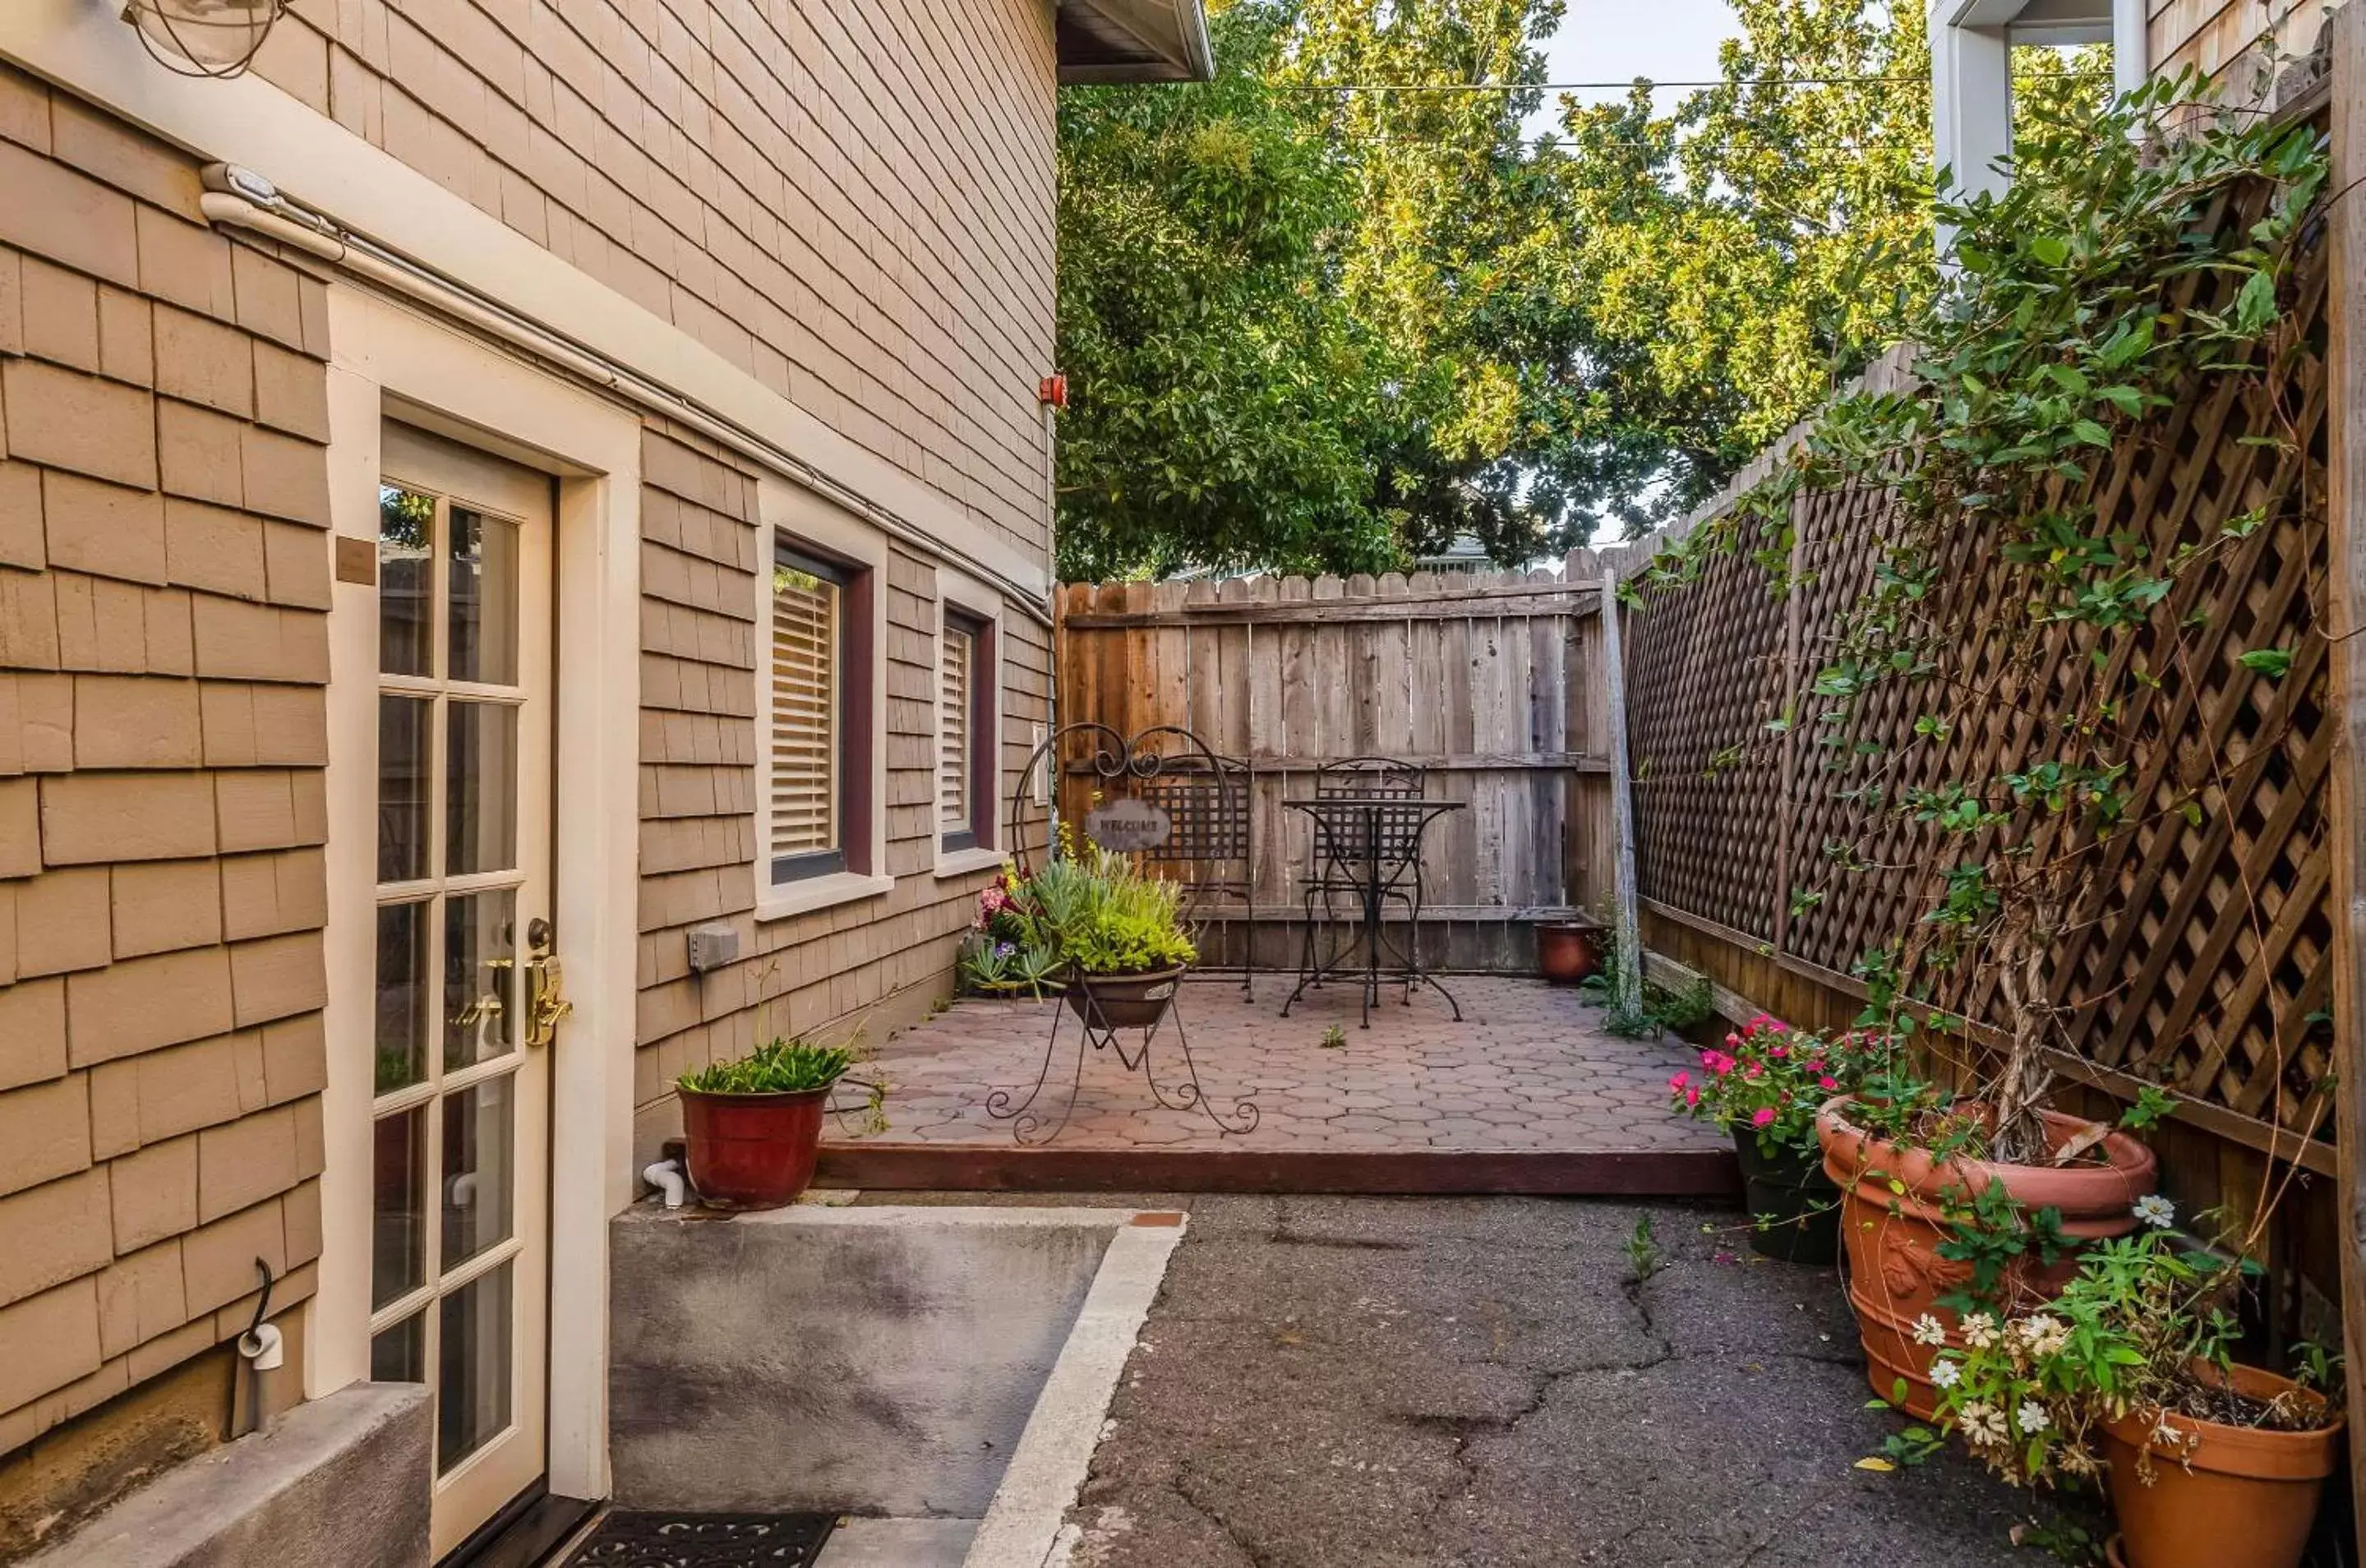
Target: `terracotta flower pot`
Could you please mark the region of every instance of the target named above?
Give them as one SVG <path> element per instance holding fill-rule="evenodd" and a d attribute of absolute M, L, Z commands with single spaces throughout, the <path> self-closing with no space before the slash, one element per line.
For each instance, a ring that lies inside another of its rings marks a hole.
<path fill-rule="evenodd" d="M 1162 970 L 1125 976 L 1075 974 L 1065 995 L 1068 1005 L 1086 1023 L 1107 1028 L 1152 1028 L 1161 1021 L 1171 1004 L 1186 967 L 1178 965 Z"/>
<path fill-rule="evenodd" d="M 1549 982 L 1567 985 L 1577 984 L 1600 971 L 1602 964 L 1601 931 L 1597 926 L 1577 921 L 1540 921 L 1534 928 L 1539 972 Z"/>
<path fill-rule="evenodd" d="M 2157 1187 L 2157 1160 L 2148 1149 L 2126 1134 L 2112 1132 L 2100 1147 L 2105 1162 L 2063 1168 L 2020 1166 L 1960 1158 L 1940 1162 L 1926 1152 L 1880 1143 L 1845 1120 L 1853 1096 L 1830 1100 L 1818 1114 L 1818 1131 L 1827 1173 L 1842 1190 L 1841 1233 L 1849 1266 L 1849 1292 L 1867 1360 L 1867 1377 L 1876 1394 L 1889 1398 L 1901 1377 L 1907 1384 L 1906 1409 L 1926 1420 L 1936 1411 L 1937 1393 L 1927 1374 L 1940 1347 L 1915 1343 L 1912 1325 L 1927 1313 L 1947 1330 L 1946 1343 L 1961 1348 L 1954 1313 L 1936 1304 L 1971 1279 L 1970 1266 L 1942 1258 L 1936 1248 L 1952 1235 L 1944 1215 L 1949 1201 L 1966 1201 L 1997 1179 L 2028 1210 L 2056 1209 L 2065 1235 L 2079 1242 L 2122 1236 L 2135 1229 L 2133 1203 Z M 2047 1269 L 2028 1261 L 2012 1266 L 2002 1286 L 2007 1301 L 2034 1304 L 2056 1293 L 2077 1270 L 2077 1257 L 2067 1255 Z M 2090 1124 L 2075 1118 L 2050 1111 L 2041 1113 L 2056 1143 Z"/>
<path fill-rule="evenodd" d="M 682 1105 L 689 1176 L 701 1199 L 712 1206 L 741 1210 L 774 1209 L 793 1202 L 811 1183 L 815 1171 L 825 1105 L 831 1090 L 828 1088 L 806 1091 L 761 1094 L 713 1094 L 683 1089 L 678 1091 Z"/>
<path fill-rule="evenodd" d="M 2158 1440 L 2153 1421 L 2136 1414 L 2106 1426 L 2102 1448 L 2110 1466 L 2106 1483 L 2121 1532 L 2113 1552 L 2125 1568 L 2295 1568 L 2305 1548 L 2325 1479 L 2335 1470 L 2343 1427 L 2339 1418 L 2321 1430 L 2293 1432 L 2232 1427 L 2170 1413 L 2158 1422 L 2180 1436 L 2174 1443 Z M 2233 1367 L 2232 1387 L 2245 1396 L 2266 1401 L 2295 1386 L 2291 1381 L 2258 1368 Z M 2147 1486 L 2138 1473 L 2138 1455 L 2149 1446 L 2155 1480 Z M 2215 1369 L 2195 1369 L 2214 1378 Z"/>

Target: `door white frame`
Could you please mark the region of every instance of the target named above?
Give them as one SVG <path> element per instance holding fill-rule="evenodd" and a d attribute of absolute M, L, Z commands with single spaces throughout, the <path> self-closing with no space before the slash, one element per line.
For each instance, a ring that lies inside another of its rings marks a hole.
<path fill-rule="evenodd" d="M 336 537 L 376 542 L 381 422 L 395 417 L 554 475 L 558 481 L 554 917 L 574 1009 L 552 1050 L 548 1477 L 554 1494 L 593 1498 L 607 1495 L 607 1222 L 633 1200 L 631 1160 L 636 1006 L 641 420 L 635 413 L 406 307 L 340 280 L 328 288 L 331 519 Z M 376 683 L 375 590 L 338 581 L 331 618 L 327 1032 L 332 1043 L 368 1031 L 373 968 L 372 927 L 375 827 L 375 707 L 347 694 Z M 305 1392 L 313 1398 L 368 1375 L 371 1085 L 365 1057 L 332 1048 L 323 1108 L 328 1159 L 322 1180 L 323 1243 L 320 1289 L 306 1337 Z"/>

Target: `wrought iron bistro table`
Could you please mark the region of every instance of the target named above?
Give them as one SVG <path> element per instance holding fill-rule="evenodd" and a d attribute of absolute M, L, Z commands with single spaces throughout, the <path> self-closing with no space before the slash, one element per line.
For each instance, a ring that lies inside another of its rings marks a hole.
<path fill-rule="evenodd" d="M 1310 964 L 1280 1011 L 1284 1018 L 1307 987 L 1352 970 L 1350 961 L 1360 948 L 1363 957 L 1362 1027 L 1369 1028 L 1369 1013 L 1384 977 L 1403 980 L 1409 999 L 1414 985 L 1426 985 L 1448 1001 L 1455 1021 L 1460 1021 L 1459 1004 L 1448 989 L 1419 965 L 1418 930 L 1395 954 L 1397 963 L 1383 971 L 1385 903 L 1393 896 L 1410 902 L 1417 922 L 1422 840 L 1430 824 L 1447 814 L 1466 808 L 1464 802 L 1397 795 L 1326 795 L 1313 798 L 1285 798 L 1283 806 L 1308 815 L 1315 824 L 1317 876 L 1345 874 L 1354 881 L 1361 908 L 1357 939 Z"/>

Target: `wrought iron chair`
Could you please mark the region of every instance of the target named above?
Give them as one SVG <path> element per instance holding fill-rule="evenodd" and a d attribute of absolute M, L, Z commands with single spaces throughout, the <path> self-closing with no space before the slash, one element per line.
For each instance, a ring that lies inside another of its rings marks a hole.
<path fill-rule="evenodd" d="M 1245 913 L 1244 991 L 1253 1000 L 1256 947 L 1253 792 L 1255 771 L 1245 761 L 1211 752 L 1167 758 L 1155 773 L 1135 778 L 1128 793 L 1166 811 L 1172 826 L 1165 844 L 1136 853 L 1141 864 L 1171 876 L 1183 886 L 1185 918 L 1200 921 L 1211 906 L 1238 903 Z"/>
<path fill-rule="evenodd" d="M 1311 866 L 1301 883 L 1303 918 L 1300 980 L 1318 974 L 1317 942 L 1318 926 L 1326 943 L 1340 917 L 1335 900 L 1343 895 L 1360 902 L 1369 867 L 1377 860 L 1382 879 L 1382 900 L 1405 907 L 1409 918 L 1407 1000 L 1414 987 L 1409 974 L 1419 967 L 1420 919 L 1424 892 L 1420 848 L 1422 818 L 1419 812 L 1380 810 L 1330 824 L 1318 823 Z M 1421 800 L 1426 795 L 1426 771 L 1419 766 L 1380 756 L 1359 756 L 1325 763 L 1316 770 L 1317 799 Z"/>

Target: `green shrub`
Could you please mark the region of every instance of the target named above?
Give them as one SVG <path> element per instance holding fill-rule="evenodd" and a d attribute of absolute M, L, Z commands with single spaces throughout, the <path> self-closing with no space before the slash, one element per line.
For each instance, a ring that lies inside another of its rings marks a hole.
<path fill-rule="evenodd" d="M 775 1039 L 739 1059 L 717 1063 L 681 1075 L 677 1084 L 683 1089 L 707 1094 L 741 1095 L 801 1092 L 827 1089 L 837 1083 L 855 1063 L 855 1054 L 850 1046 L 818 1046 L 801 1040 Z"/>

